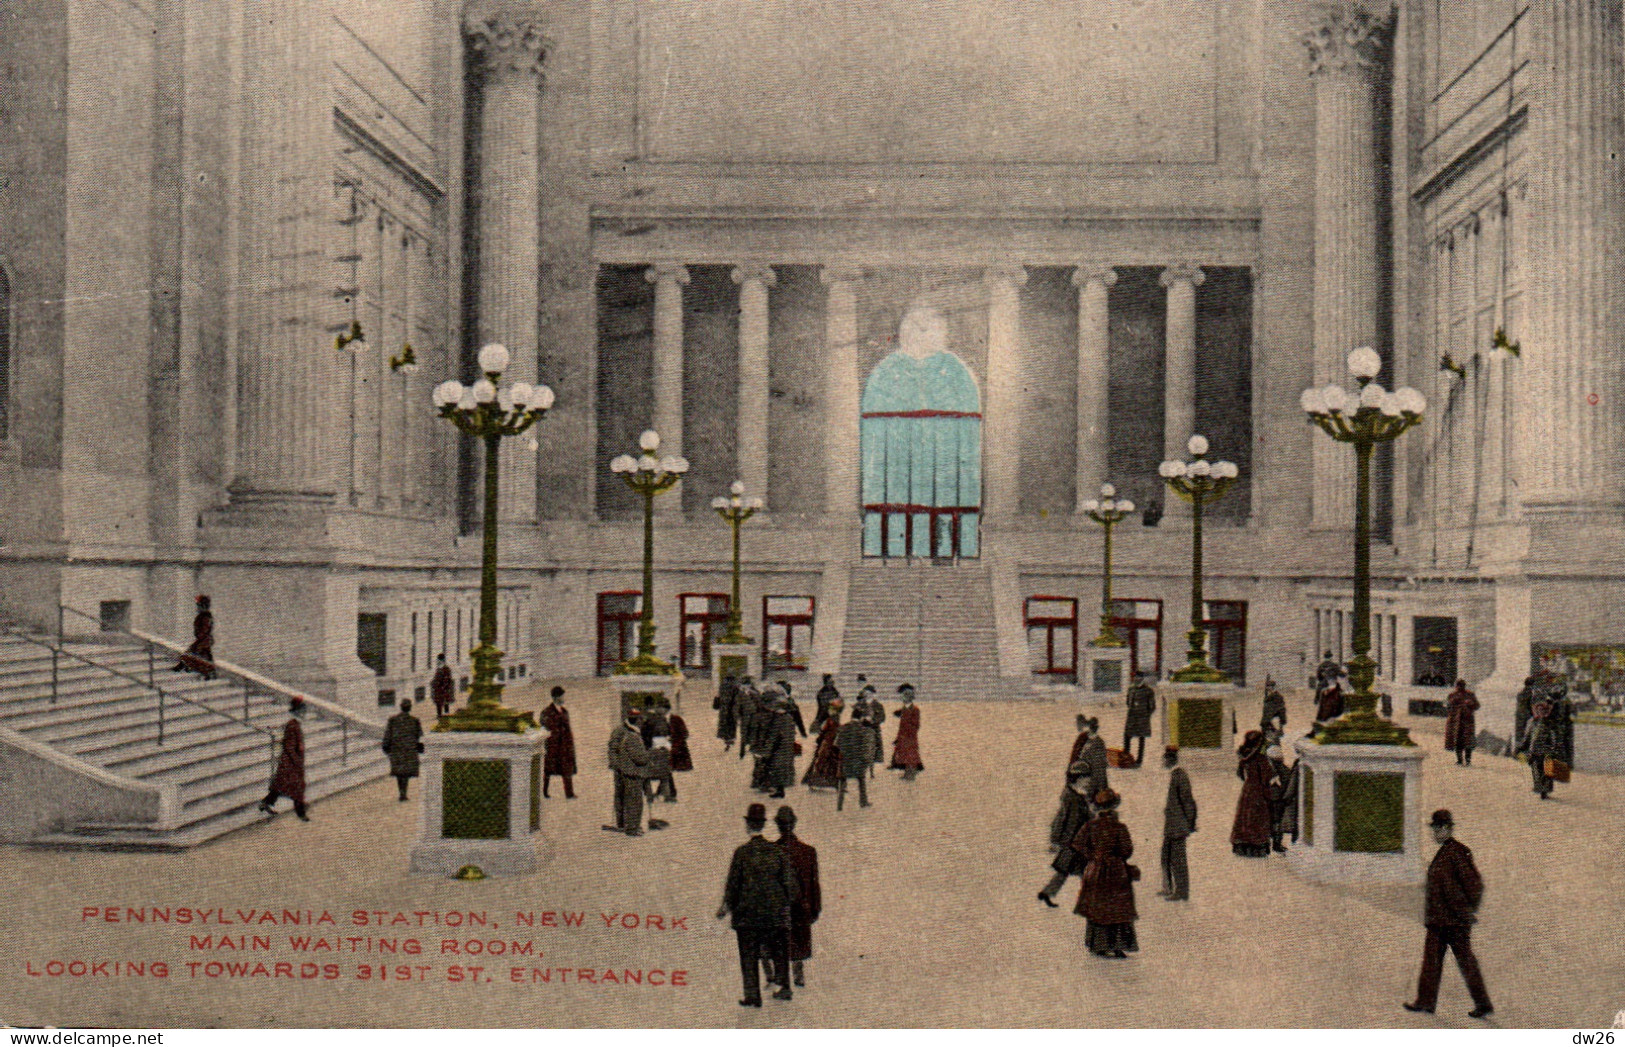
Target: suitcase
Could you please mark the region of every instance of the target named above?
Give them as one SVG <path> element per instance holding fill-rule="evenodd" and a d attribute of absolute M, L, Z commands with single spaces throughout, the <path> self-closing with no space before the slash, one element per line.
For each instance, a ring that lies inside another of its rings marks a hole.
<path fill-rule="evenodd" d="M 1571 769 L 1569 765 L 1562 761 L 1552 757 L 1545 757 L 1544 775 L 1553 781 L 1567 783 L 1571 781 Z"/>

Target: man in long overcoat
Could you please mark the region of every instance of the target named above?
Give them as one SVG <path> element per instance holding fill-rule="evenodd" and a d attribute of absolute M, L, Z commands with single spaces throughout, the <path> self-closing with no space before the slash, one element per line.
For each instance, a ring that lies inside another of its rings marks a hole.
<path fill-rule="evenodd" d="M 755 739 L 756 724 L 759 696 L 751 676 L 747 675 L 741 678 L 735 694 L 735 714 L 738 730 L 739 757 L 743 760 Z"/>
<path fill-rule="evenodd" d="M 287 797 L 293 802 L 296 815 L 301 821 L 309 821 L 305 799 L 305 752 L 302 723 L 307 713 L 306 703 L 301 697 L 293 697 L 289 706 L 290 718 L 284 726 L 281 749 L 267 796 L 259 805 L 260 810 L 269 817 L 275 817 L 274 805 L 279 797 Z"/>
<path fill-rule="evenodd" d="M 1283 733 L 1287 722 L 1287 713 L 1285 699 L 1272 678 L 1266 677 L 1261 713 L 1260 728 L 1267 736 L 1272 730 Z"/>
<path fill-rule="evenodd" d="M 1088 791 L 1085 795 L 1093 802 L 1094 797 L 1110 788 L 1108 778 L 1109 763 L 1105 744 L 1099 733 L 1099 725 L 1097 720 L 1091 716 L 1088 722 L 1090 737 L 1084 744 L 1079 754 L 1078 762 L 1083 764 L 1082 776 L 1088 779 Z"/>
<path fill-rule="evenodd" d="M 848 722 L 840 727 L 836 737 L 836 748 L 840 756 L 840 778 L 838 787 L 837 810 L 843 810 L 848 781 L 856 780 L 861 808 L 871 806 L 867 796 L 867 781 L 872 769 L 872 755 L 873 735 L 868 724 L 854 711 L 854 715 Z"/>
<path fill-rule="evenodd" d="M 1445 948 L 1452 951 L 1475 1006 L 1468 1016 L 1482 1019 L 1494 1012 L 1471 942 L 1471 928 L 1483 896 L 1483 883 L 1469 848 L 1453 839 L 1453 818 L 1449 810 L 1440 809 L 1432 815 L 1431 828 L 1440 847 L 1428 869 L 1424 918 L 1426 934 L 1416 1000 L 1403 1004 L 1407 1011 L 1432 1013 L 1436 1008 Z"/>
<path fill-rule="evenodd" d="M 1146 739 L 1151 735 L 1151 717 L 1156 708 L 1155 693 L 1145 674 L 1140 674 L 1127 692 L 1123 750 L 1126 756 L 1132 754 L 1132 743 L 1138 739 L 1138 754 L 1133 757 L 1136 766 L 1143 764 Z"/>
<path fill-rule="evenodd" d="M 805 961 L 811 957 L 811 926 L 821 916 L 821 893 L 817 849 L 799 839 L 795 833 L 797 818 L 792 808 L 786 805 L 779 808 L 774 819 L 779 832 L 777 843 L 788 852 L 796 879 L 797 889 L 792 903 L 788 948 L 794 986 L 805 986 Z"/>
<path fill-rule="evenodd" d="M 574 799 L 573 777 L 577 772 L 576 751 L 568 711 L 565 705 L 565 689 L 555 685 L 550 692 L 551 702 L 542 712 L 541 725 L 549 733 L 545 743 L 542 795 L 548 798 L 551 776 L 562 776 L 566 799 Z"/>
<path fill-rule="evenodd" d="M 1445 748 L 1456 753 L 1456 764 L 1470 766 L 1473 750 L 1476 745 L 1476 711 L 1481 707 L 1476 695 L 1468 689 L 1463 679 L 1457 678 L 1454 687 L 1447 697 L 1447 716 L 1445 728 Z"/>
<path fill-rule="evenodd" d="M 764 784 L 771 788 L 771 798 L 784 798 L 786 789 L 795 785 L 795 766 L 796 724 L 791 711 L 792 705 L 788 695 L 784 695 L 768 709 L 767 729 L 764 733 Z"/>
<path fill-rule="evenodd" d="M 716 737 L 724 741 L 725 752 L 732 747 L 738 728 L 738 708 L 740 688 L 740 682 L 737 677 L 725 676 L 713 701 L 713 708 L 718 714 Z"/>
<path fill-rule="evenodd" d="M 1198 809 L 1187 773 L 1178 764 L 1179 749 L 1170 745 L 1165 749 L 1164 764 L 1171 771 L 1165 805 L 1165 817 L 1161 855 L 1163 886 L 1160 895 L 1171 901 L 1189 900 L 1189 877 L 1186 846 L 1188 837 L 1197 831 Z"/>
<path fill-rule="evenodd" d="M 644 793 L 644 780 L 651 762 L 649 753 L 641 737 L 641 711 L 631 708 L 623 722 L 614 729 L 608 742 L 608 765 L 614 774 L 614 803 L 615 825 L 603 828 L 618 830 L 629 836 L 642 836 L 642 820 Z"/>
<path fill-rule="evenodd" d="M 894 739 L 894 749 L 890 768 L 903 770 L 902 780 L 911 782 L 923 768 L 919 747 L 919 733 L 921 721 L 920 709 L 914 703 L 915 691 L 912 685 L 905 683 L 898 688 L 903 704 L 895 713 L 900 722 Z"/>
<path fill-rule="evenodd" d="M 438 717 L 444 717 L 450 713 L 455 697 L 455 681 L 451 670 L 446 662 L 444 653 L 437 656 L 437 667 L 431 679 L 430 688 L 431 699 Z"/>
<path fill-rule="evenodd" d="M 771 957 L 779 987 L 773 998 L 789 1000 L 792 996 L 788 973 L 788 941 L 792 910 L 798 887 L 789 851 L 763 838 L 767 809 L 758 802 L 749 806 L 744 819 L 750 840 L 735 850 L 730 865 L 722 902 L 715 916 L 720 920 L 732 914 L 732 927 L 736 934 L 743 988 L 740 1006 L 761 1007 L 760 966 L 764 958 Z"/>
<path fill-rule="evenodd" d="M 381 747 L 389 758 L 391 775 L 398 781 L 398 801 L 405 802 L 408 798 L 408 781 L 419 774 L 419 754 L 423 751 L 421 722 L 411 713 L 412 705 L 411 700 L 402 700 L 399 704 L 399 711 L 387 721 Z"/>

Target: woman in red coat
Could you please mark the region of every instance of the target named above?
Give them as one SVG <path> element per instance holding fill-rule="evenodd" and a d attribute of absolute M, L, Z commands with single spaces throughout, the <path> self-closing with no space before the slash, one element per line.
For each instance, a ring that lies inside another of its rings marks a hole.
<path fill-rule="evenodd" d="M 838 788 L 842 777 L 842 757 L 835 742 L 841 726 L 840 718 L 845 704 L 838 697 L 828 702 L 823 714 L 825 718 L 821 724 L 813 758 L 801 782 L 811 788 Z"/>
<path fill-rule="evenodd" d="M 1273 821 L 1270 799 L 1274 770 L 1264 751 L 1265 739 L 1260 731 L 1248 731 L 1238 752 L 1239 761 L 1237 773 L 1242 782 L 1231 838 L 1233 852 L 1237 855 L 1251 857 L 1267 857 L 1271 849 Z"/>
<path fill-rule="evenodd" d="M 1079 830 L 1070 845 L 1085 863 L 1081 888 L 1074 912 L 1086 918 L 1086 945 L 1092 954 L 1102 957 L 1126 958 L 1127 952 L 1138 951 L 1134 922 L 1137 918 L 1131 869 L 1128 863 L 1134 849 L 1130 831 L 1118 820 L 1116 811 L 1121 799 L 1114 791 L 1107 789 L 1096 795 L 1095 804 L 1099 813 Z"/>
<path fill-rule="evenodd" d="M 309 821 L 305 799 L 305 756 L 302 721 L 306 714 L 306 704 L 300 697 L 294 697 L 289 705 L 290 719 L 284 727 L 281 749 L 268 794 L 259 806 L 261 811 L 269 817 L 275 817 L 275 803 L 280 796 L 292 800 L 297 817 L 303 821 Z"/>
<path fill-rule="evenodd" d="M 904 770 L 903 780 L 911 782 L 923 767 L 920 756 L 918 738 L 921 717 L 919 709 L 914 705 L 914 687 L 906 683 L 897 688 L 904 705 L 894 713 L 900 720 L 894 743 L 894 751 L 890 768 Z"/>
<path fill-rule="evenodd" d="M 1476 711 L 1481 706 L 1475 694 L 1467 689 L 1464 680 L 1458 678 L 1452 691 L 1448 697 L 1448 708 L 1445 732 L 1445 749 L 1455 752 L 1458 765 L 1470 765 L 1473 750 L 1476 745 Z"/>

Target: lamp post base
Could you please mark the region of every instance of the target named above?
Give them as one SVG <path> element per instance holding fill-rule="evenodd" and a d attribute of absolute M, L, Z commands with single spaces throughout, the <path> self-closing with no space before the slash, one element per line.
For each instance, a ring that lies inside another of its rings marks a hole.
<path fill-rule="evenodd" d="M 424 739 L 422 790 L 422 834 L 410 853 L 410 871 L 452 876 L 465 866 L 474 865 L 487 875 L 518 875 L 536 872 L 538 865 L 536 850 L 540 826 L 543 731 L 533 730 L 518 734 L 487 733 L 429 734 Z"/>
<path fill-rule="evenodd" d="M 533 713 L 514 710 L 501 704 L 504 685 L 500 682 L 502 652 L 491 646 L 483 644 L 471 652 L 475 675 L 467 705 L 439 721 L 432 730 L 439 732 L 486 732 L 521 733 L 537 728 Z"/>
<path fill-rule="evenodd" d="M 1206 639 L 1206 631 L 1199 628 L 1186 633 L 1189 646 L 1187 654 L 1187 664 L 1172 674 L 1171 679 L 1176 682 L 1187 683 L 1219 684 L 1229 682 L 1228 674 L 1208 664 L 1205 645 Z"/>
<path fill-rule="evenodd" d="M 646 675 L 628 674 L 619 674 L 612 678 L 620 697 L 619 706 L 619 717 L 624 719 L 629 709 L 635 708 L 645 710 L 659 706 L 672 710 L 680 710 L 680 703 L 685 677 L 676 673 L 659 673 Z"/>
<path fill-rule="evenodd" d="M 639 654 L 615 667 L 613 671 L 613 676 L 681 676 L 680 669 L 650 652 L 640 652 Z"/>
<path fill-rule="evenodd" d="M 725 679 L 731 678 L 735 680 L 747 675 L 760 678 L 760 660 L 759 649 L 751 639 L 742 637 L 737 640 L 725 637 L 711 645 L 712 680 L 716 690 L 720 691 Z"/>
<path fill-rule="evenodd" d="M 1289 868 L 1306 879 L 1321 883 L 1415 885 L 1425 880 L 1421 813 L 1422 751 L 1415 746 L 1343 744 L 1325 744 L 1320 737 L 1295 742 L 1299 757 L 1298 816 L 1299 838 L 1286 855 Z"/>
<path fill-rule="evenodd" d="M 1082 662 L 1078 679 L 1079 689 L 1086 704 L 1102 704 L 1112 706 L 1125 697 L 1130 684 L 1130 651 L 1123 645 L 1103 645 L 1096 641 L 1078 653 Z"/>
<path fill-rule="evenodd" d="M 1164 744 L 1179 746 L 1182 763 L 1233 764 L 1237 730 L 1237 703 L 1241 690 L 1229 683 L 1185 682 L 1177 679 L 1156 688 L 1161 707 Z"/>

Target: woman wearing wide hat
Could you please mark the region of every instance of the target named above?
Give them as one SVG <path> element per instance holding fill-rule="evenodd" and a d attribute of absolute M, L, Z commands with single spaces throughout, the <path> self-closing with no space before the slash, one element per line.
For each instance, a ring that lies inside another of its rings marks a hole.
<path fill-rule="evenodd" d="M 897 688 L 904 705 L 894 713 L 900 721 L 894 741 L 894 750 L 890 768 L 904 771 L 902 779 L 911 782 L 923 767 L 920 755 L 918 740 L 921 717 L 920 710 L 914 703 L 915 692 L 911 684 L 906 683 Z"/>
<path fill-rule="evenodd" d="M 1265 752 L 1265 740 L 1261 731 L 1248 731 L 1238 752 L 1237 776 L 1242 782 L 1231 837 L 1233 852 L 1239 856 L 1254 857 L 1267 857 L 1271 850 L 1273 823 L 1271 804 L 1271 786 L 1274 770 Z"/>
<path fill-rule="evenodd" d="M 1086 918 L 1086 945 L 1092 954 L 1102 957 L 1125 958 L 1128 952 L 1139 951 L 1134 924 L 1137 918 L 1133 886 L 1139 870 L 1127 862 L 1134 850 L 1131 833 L 1118 819 L 1119 794 L 1107 788 L 1097 795 L 1094 802 L 1099 813 L 1079 831 L 1070 846 L 1086 861 L 1075 913 Z"/>

